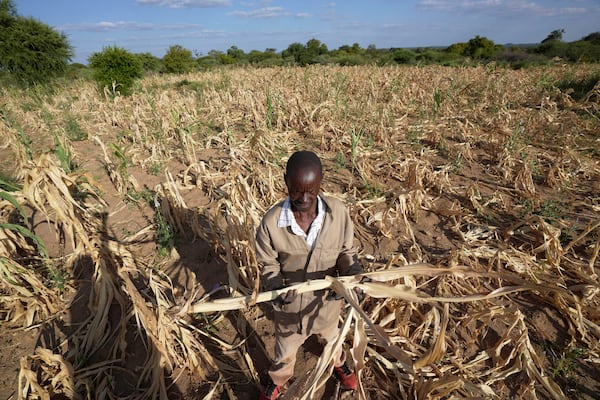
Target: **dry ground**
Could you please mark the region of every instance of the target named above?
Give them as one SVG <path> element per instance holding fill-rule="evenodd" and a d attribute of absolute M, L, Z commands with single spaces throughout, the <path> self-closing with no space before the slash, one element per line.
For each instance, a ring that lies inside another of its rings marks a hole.
<path fill-rule="evenodd" d="M 0 255 L 36 272 L 44 286 L 34 297 L 21 297 L 5 273 L 0 291 L 0 399 L 18 398 L 18 371 L 29 385 L 26 397 L 35 398 L 45 390 L 54 397 L 131 398 L 256 398 L 266 377 L 273 342 L 268 303 L 243 310 L 189 315 L 175 313 L 194 299 L 228 297 L 230 292 L 250 294 L 258 282 L 251 244 L 253 229 L 267 207 L 285 194 L 281 171 L 293 149 L 312 148 L 322 157 L 326 173 L 323 190 L 346 201 L 356 224 L 356 240 L 362 264 L 370 271 L 425 262 L 439 268 L 467 268 L 448 273 L 424 273 L 405 277 L 396 283 L 441 300 L 437 302 L 366 298 L 363 308 L 418 368 L 407 372 L 370 332 L 363 379 L 366 398 L 597 398 L 600 391 L 599 267 L 600 225 L 600 87 L 585 80 L 599 76 L 598 67 L 552 66 L 525 72 L 488 68 L 334 68 L 231 70 L 178 77 L 147 78 L 131 98 L 103 99 L 87 81 L 53 94 L 6 92 L 2 104 L 3 171 L 25 185 L 13 195 L 26 211 L 28 221 L 16 216 L 15 206 L 4 200 L 0 223 L 20 223 L 41 239 L 59 276 L 43 271 L 35 243 L 5 234 Z M 69 175 L 52 154 L 50 164 L 40 164 L 40 155 L 56 148 L 53 135 L 62 139 L 78 167 Z M 298 379 L 315 368 L 323 346 L 312 338 L 302 349 L 296 370 Z M 358 393 L 336 394 L 335 380 L 330 379 L 312 398 L 360 398 Z M 52 203 L 46 187 L 75 176 L 59 203 Z M 71 199 L 82 207 L 69 209 L 72 225 L 56 211 Z M 468 297 L 487 295 L 500 288 L 514 288 L 502 296 L 472 302 Z M 65 175 L 28 184 L 43 171 L 56 171 Z M 57 361 L 35 353 L 36 348 L 50 349 Z M 345 344 L 348 349 L 357 343 L 351 330 Z M 18 310 L 37 309 L 31 321 Z M 63 384 L 50 380 L 64 372 Z M 36 305 L 54 302 L 54 310 Z"/>

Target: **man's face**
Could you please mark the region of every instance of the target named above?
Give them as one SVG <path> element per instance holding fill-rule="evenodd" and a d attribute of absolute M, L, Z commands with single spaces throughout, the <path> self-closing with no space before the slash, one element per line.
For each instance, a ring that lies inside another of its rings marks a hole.
<path fill-rule="evenodd" d="M 305 167 L 303 168 L 299 168 L 287 175 L 284 176 L 290 199 L 291 205 L 293 211 L 307 211 L 316 210 L 317 202 L 317 197 L 319 193 L 322 175 L 317 167 Z"/>

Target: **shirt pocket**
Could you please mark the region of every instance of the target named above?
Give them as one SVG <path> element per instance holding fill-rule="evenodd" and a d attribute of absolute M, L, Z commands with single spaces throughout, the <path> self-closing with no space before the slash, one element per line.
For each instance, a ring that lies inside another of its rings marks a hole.
<path fill-rule="evenodd" d="M 281 267 L 282 272 L 286 274 L 295 274 L 299 273 L 304 270 L 305 265 L 308 255 L 308 250 L 290 250 L 288 251 L 283 251 L 279 253 L 278 261 Z"/>
<path fill-rule="evenodd" d="M 340 253 L 340 249 L 336 248 L 323 248 L 320 252 L 320 258 L 319 258 L 322 269 L 334 268 L 336 264 L 337 259 Z"/>

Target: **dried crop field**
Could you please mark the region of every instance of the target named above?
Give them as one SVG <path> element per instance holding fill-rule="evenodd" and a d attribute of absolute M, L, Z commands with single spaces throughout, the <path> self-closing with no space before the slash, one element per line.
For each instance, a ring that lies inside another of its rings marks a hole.
<path fill-rule="evenodd" d="M 329 371 L 330 349 L 311 341 L 301 351 L 296 377 L 283 398 L 432 399 L 453 398 L 594 399 L 600 392 L 600 75 L 599 65 L 554 65 L 514 71 L 492 67 L 333 67 L 214 70 L 182 76 L 147 76 L 129 97 L 102 96 L 90 81 L 77 80 L 60 89 L 2 89 L 0 100 L 0 340 L 0 398 L 257 399 L 272 353 L 273 337 L 268 302 L 253 304 L 259 283 L 253 247 L 254 230 L 266 209 L 284 196 L 283 166 L 293 150 L 312 149 L 322 157 L 326 171 L 323 190 L 344 200 L 352 212 L 361 261 L 374 280 L 359 286 L 368 294 L 359 305 L 350 289 L 358 282 L 333 280 L 332 286 L 350 302 L 342 319 L 344 337 L 335 345 L 347 347 L 352 363 L 360 370 L 361 390 L 339 394 Z M 251 302 L 241 309 L 199 312 L 203 303 L 247 295 Z"/>

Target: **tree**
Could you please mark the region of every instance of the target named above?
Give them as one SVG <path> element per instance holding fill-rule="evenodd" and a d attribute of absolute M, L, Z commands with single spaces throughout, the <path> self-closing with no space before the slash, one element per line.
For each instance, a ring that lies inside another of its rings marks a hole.
<path fill-rule="evenodd" d="M 244 51 L 236 46 L 231 46 L 227 51 L 227 55 L 229 56 L 238 62 L 242 61 L 245 55 Z"/>
<path fill-rule="evenodd" d="M 485 37 L 480 37 L 478 35 L 468 41 L 463 55 L 470 57 L 474 59 L 486 59 L 490 58 L 495 54 L 496 48 L 494 42 L 490 40 Z"/>
<path fill-rule="evenodd" d="M 328 50 L 327 46 L 323 43 L 322 43 L 317 39 L 313 38 L 308 41 L 306 45 L 306 49 L 309 55 L 314 56 L 316 56 L 324 54 L 328 52 Z"/>
<path fill-rule="evenodd" d="M 14 3 L 10 0 L 0 0 L 0 71 L 6 73 L 16 82 L 28 84 L 45 82 L 64 74 L 73 55 L 73 51 L 65 35 L 56 31 L 49 26 L 31 18 L 18 17 Z"/>
<path fill-rule="evenodd" d="M 4 28 L 9 26 L 17 17 L 17 12 L 16 7 L 11 0 L 0 0 L 0 27 Z"/>
<path fill-rule="evenodd" d="M 558 42 L 562 41 L 563 35 L 566 31 L 563 29 L 558 29 L 553 31 L 541 42 L 542 44 L 550 42 Z"/>
<path fill-rule="evenodd" d="M 123 95 L 130 94 L 135 80 L 143 76 L 143 67 L 139 57 L 122 48 L 115 46 L 105 47 L 102 52 L 98 52 L 91 55 L 88 60 L 90 67 L 94 69 L 92 75 L 99 85 L 101 90 L 107 87 L 115 94 L 118 92 Z"/>
<path fill-rule="evenodd" d="M 550 58 L 555 57 L 564 58 L 567 56 L 568 44 L 562 41 L 562 37 L 564 33 L 564 29 L 558 29 L 551 32 L 541 43 L 534 51 L 545 56 Z"/>
<path fill-rule="evenodd" d="M 289 58 L 293 58 L 295 62 L 302 66 L 303 66 L 317 62 L 319 56 L 326 54 L 328 51 L 327 46 L 318 40 L 313 38 L 308 41 L 305 46 L 299 43 L 293 43 L 289 45 L 287 49 L 282 52 L 282 56 L 284 59 Z"/>
<path fill-rule="evenodd" d="M 597 46 L 600 46 L 600 32 L 593 32 L 595 33 L 591 33 L 580 40 L 584 41 L 589 42 Z"/>
<path fill-rule="evenodd" d="M 416 58 L 416 54 L 415 52 L 408 49 L 395 49 L 392 53 L 392 58 L 396 63 L 401 64 L 409 64 L 414 62 Z"/>
<path fill-rule="evenodd" d="M 256 65 L 269 58 L 273 58 L 277 55 L 273 52 L 266 52 L 268 51 L 262 52 L 257 50 L 253 50 L 248 53 L 247 58 L 250 63 Z"/>
<path fill-rule="evenodd" d="M 282 57 L 285 59 L 289 58 L 293 58 L 298 64 L 305 50 L 304 45 L 300 44 L 302 43 L 295 42 L 295 43 L 290 44 L 287 49 L 282 51 Z"/>
<path fill-rule="evenodd" d="M 190 72 L 193 69 L 194 63 L 191 50 L 186 49 L 179 45 L 174 45 L 169 48 L 163 59 L 164 67 L 164 71 L 170 73 L 178 73 L 178 74 Z"/>
<path fill-rule="evenodd" d="M 451 45 L 445 49 L 445 52 L 450 54 L 462 56 L 462 55 L 466 54 L 467 48 L 467 43 L 461 42 L 457 43 L 455 43 Z"/>

